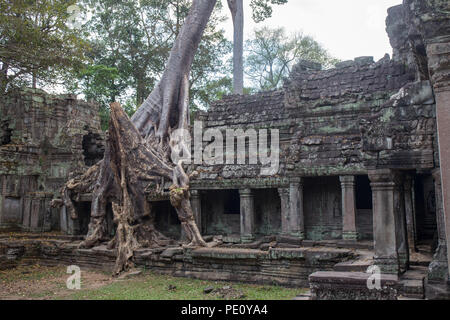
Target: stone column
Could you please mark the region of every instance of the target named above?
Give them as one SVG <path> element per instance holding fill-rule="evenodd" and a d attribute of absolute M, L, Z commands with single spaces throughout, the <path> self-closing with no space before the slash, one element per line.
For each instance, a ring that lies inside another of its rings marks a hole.
<path fill-rule="evenodd" d="M 239 189 L 240 197 L 240 222 L 241 242 L 250 242 L 254 240 L 254 225 L 255 221 L 254 212 L 254 196 L 251 189 Z"/>
<path fill-rule="evenodd" d="M 299 237 L 301 239 L 305 239 L 304 217 L 303 196 L 303 178 L 296 178 L 291 181 L 289 191 L 289 218 L 288 225 L 289 223 L 288 232 L 291 236 Z"/>
<path fill-rule="evenodd" d="M 404 176 L 398 173 L 394 175 L 395 188 L 394 191 L 395 220 L 396 228 L 397 244 L 397 248 L 399 260 L 399 264 L 400 272 L 405 272 L 409 267 L 409 248 L 407 236 L 407 225 L 406 221 L 404 188 L 403 186 L 404 180 Z"/>
<path fill-rule="evenodd" d="M 444 214 L 443 217 L 443 224 L 445 227 L 445 234 L 450 235 L 450 126 L 450 88 L 449 86 L 448 91 L 436 92 L 436 103 L 437 119 L 440 162 L 441 188 L 441 194 Z M 447 250 L 447 263 L 450 268 L 450 250 Z M 446 247 L 450 248 L 450 236 L 446 237 Z"/>
<path fill-rule="evenodd" d="M 3 213 L 3 207 L 4 199 L 6 191 L 6 177 L 1 175 L 0 176 L 0 228 L 2 227 Z"/>
<path fill-rule="evenodd" d="M 342 206 L 343 228 L 343 239 L 356 241 L 358 238 L 358 234 L 356 228 L 356 208 L 355 185 L 355 176 L 340 176 L 341 187 L 342 195 Z"/>
<path fill-rule="evenodd" d="M 280 197 L 281 207 L 281 232 L 284 236 L 289 234 L 289 198 L 290 189 L 288 188 L 278 188 L 278 192 Z"/>
<path fill-rule="evenodd" d="M 428 63 L 430 71 L 431 79 L 434 89 L 436 104 L 436 119 L 438 135 L 439 155 L 440 164 L 441 186 L 442 191 L 441 195 L 442 199 L 444 213 L 443 215 L 446 235 L 450 235 L 450 125 L 450 75 L 448 71 L 448 55 L 450 51 L 450 43 L 446 37 L 442 37 L 442 42 L 431 43 L 427 45 L 427 49 Z M 450 269 L 450 250 L 447 250 L 447 262 Z M 450 246 L 450 236 L 446 236 L 446 243 L 448 249 Z"/>
<path fill-rule="evenodd" d="M 395 183 L 393 179 L 393 172 L 388 169 L 382 169 L 380 170 L 369 170 L 369 178 L 371 183 L 373 202 L 373 208 L 374 248 L 375 252 L 374 259 L 374 264 L 378 266 L 383 273 L 388 273 L 399 274 L 399 264 L 397 246 L 395 204 Z"/>
<path fill-rule="evenodd" d="M 407 233 L 408 245 L 410 254 L 416 251 L 416 241 L 417 237 L 416 230 L 415 211 L 414 198 L 414 180 L 412 175 L 406 175 L 403 185 L 404 189 L 405 210 L 406 218 Z"/>
<path fill-rule="evenodd" d="M 194 217 L 195 220 L 198 228 L 201 234 L 203 233 L 202 223 L 201 208 L 201 195 L 199 190 L 191 190 L 190 193 L 190 197 L 191 205 Z"/>
<path fill-rule="evenodd" d="M 433 171 L 433 175 L 435 187 L 436 205 L 436 214 L 438 238 L 438 246 L 433 256 L 433 259 L 429 266 L 428 271 L 428 281 L 434 281 L 439 282 L 447 280 L 448 269 L 447 252 L 446 234 L 445 230 L 444 213 L 442 199 L 442 192 L 441 179 L 440 168 L 438 168 Z"/>

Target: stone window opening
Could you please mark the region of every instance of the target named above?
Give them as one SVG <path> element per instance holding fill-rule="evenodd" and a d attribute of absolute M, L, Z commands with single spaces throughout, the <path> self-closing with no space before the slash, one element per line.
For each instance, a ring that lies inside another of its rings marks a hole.
<path fill-rule="evenodd" d="M 157 230 L 162 233 L 166 236 L 172 239 L 179 240 L 181 237 L 181 223 L 178 217 L 177 213 L 175 209 L 168 200 L 163 201 L 156 201 L 151 203 L 152 209 L 152 213 L 154 214 L 155 224 Z"/>
<path fill-rule="evenodd" d="M 266 189 L 257 189 L 253 190 L 254 197 L 255 217 L 255 231 L 257 236 L 269 236 L 279 234 L 281 231 L 281 199 L 277 189 L 270 188 Z"/>
<path fill-rule="evenodd" d="M 0 146 L 10 144 L 12 140 L 12 134 L 13 130 L 9 128 L 9 123 L 4 121 L 0 127 Z"/>
<path fill-rule="evenodd" d="M 224 205 L 224 214 L 240 214 L 240 198 L 239 191 L 237 190 L 230 190 L 225 194 Z"/>
<path fill-rule="evenodd" d="M 365 176 L 356 176 L 355 197 L 356 195 L 356 209 L 373 209 L 372 198 L 372 191 L 370 185 L 370 181 L 367 175 L 363 175 Z"/>
<path fill-rule="evenodd" d="M 426 174 L 422 175 L 416 175 L 414 183 L 415 203 L 415 217 L 418 244 L 428 244 L 435 240 L 437 234 L 436 211 L 436 203 L 434 185 L 431 175 Z"/>
<path fill-rule="evenodd" d="M 81 201 L 83 202 L 79 202 L 75 203 L 75 209 L 77 213 L 78 217 L 78 225 L 74 228 L 76 228 L 75 233 L 79 235 L 87 235 L 89 228 L 90 219 L 91 207 L 91 202 Z"/>

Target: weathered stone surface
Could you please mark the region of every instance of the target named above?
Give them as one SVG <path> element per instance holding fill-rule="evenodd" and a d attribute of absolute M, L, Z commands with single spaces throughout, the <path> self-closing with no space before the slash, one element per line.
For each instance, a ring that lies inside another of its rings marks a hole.
<path fill-rule="evenodd" d="M 370 289 L 368 285 L 368 279 L 372 274 L 360 272 L 316 272 L 309 276 L 311 295 L 311 300 L 396 300 L 398 295 L 398 277 L 394 275 L 386 275 L 382 274 L 380 280 L 380 289 Z"/>
<path fill-rule="evenodd" d="M 2 97 L 0 103 L 0 228 L 17 229 L 36 231 L 61 230 L 67 232 L 69 221 L 60 215 L 60 211 L 49 207 L 50 202 L 71 174 L 82 172 L 90 165 L 103 157 L 103 133 L 100 129 L 100 121 L 97 105 L 77 100 L 72 96 L 58 96 L 50 95 L 41 90 L 24 89 L 11 91 L 8 95 Z M 74 232 L 81 227 L 73 224 L 70 231 Z"/>
<path fill-rule="evenodd" d="M 144 267 L 158 273 L 189 277 L 210 280 L 220 280 L 248 282 L 308 287 L 308 275 L 319 270 L 332 270 L 335 264 L 355 257 L 351 250 L 330 248 L 274 249 L 270 252 L 258 250 L 242 249 L 208 248 L 195 249 L 185 248 L 180 252 L 178 248 L 165 249 L 160 247 L 153 249 L 139 249 L 135 255 L 135 262 L 137 267 Z M 81 267 L 101 269 L 109 272 L 113 270 L 115 259 L 115 251 L 107 249 L 103 246 L 90 249 L 78 249 L 77 244 L 66 240 L 52 240 L 38 239 L 30 240 L 8 239 L 0 240 L 0 269 L 12 267 L 18 264 L 67 265 L 75 264 Z"/>

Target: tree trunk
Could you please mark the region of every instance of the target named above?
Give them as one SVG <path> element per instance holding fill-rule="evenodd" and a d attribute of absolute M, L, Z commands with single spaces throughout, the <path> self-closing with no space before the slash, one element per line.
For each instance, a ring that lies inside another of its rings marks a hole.
<path fill-rule="evenodd" d="M 35 89 L 37 88 L 37 80 L 35 72 L 33 72 L 32 77 L 32 88 Z"/>
<path fill-rule="evenodd" d="M 110 127 L 107 138 L 104 159 L 90 169 L 83 175 L 69 181 L 63 190 L 64 202 L 72 218 L 77 219 L 72 197 L 88 192 L 92 193 L 91 219 L 88 234 L 80 247 L 91 247 L 107 240 L 105 219 L 107 202 L 111 202 L 113 207 L 114 220 L 117 225 L 116 235 L 107 246 L 117 249 L 116 274 L 129 269 L 133 264 L 132 259 L 135 250 L 140 247 L 160 246 L 165 237 L 155 229 L 153 212 L 147 198 L 148 194 L 161 192 L 165 181 L 173 180 L 170 192 L 170 201 L 176 210 L 190 246 L 206 246 L 195 222 L 189 199 L 189 176 L 185 173 L 182 162 L 174 163 L 169 156 L 176 146 L 184 148 L 183 141 L 170 140 L 170 134 L 174 129 L 188 129 L 189 117 L 189 77 L 190 69 L 204 30 L 217 0 L 193 0 L 190 11 L 171 51 L 168 63 L 161 79 L 152 92 L 130 120 L 118 103 L 111 103 L 111 114 Z"/>
<path fill-rule="evenodd" d="M 8 64 L 7 64 L 3 62 L 0 71 L 0 95 L 6 93 L 8 78 L 8 68 L 9 68 Z"/>
<path fill-rule="evenodd" d="M 244 84 L 243 50 L 244 24 L 243 0 L 228 0 L 228 4 L 232 15 L 234 32 L 233 47 L 233 90 L 235 94 L 243 94 Z"/>

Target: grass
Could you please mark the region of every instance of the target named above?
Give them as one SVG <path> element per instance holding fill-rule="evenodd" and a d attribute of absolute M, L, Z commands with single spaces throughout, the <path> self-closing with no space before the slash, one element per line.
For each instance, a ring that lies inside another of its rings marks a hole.
<path fill-rule="evenodd" d="M 70 299 L 107 300 L 215 300 L 228 299 L 273 300 L 284 300 L 293 298 L 304 291 L 304 289 L 285 288 L 277 286 L 265 286 L 248 284 L 219 282 L 199 280 L 183 278 L 177 278 L 170 276 L 155 274 L 146 270 L 142 275 L 131 279 L 120 280 L 95 290 L 82 290 L 66 298 Z M 205 294 L 203 291 L 206 287 L 213 287 L 219 289 L 226 286 L 231 287 L 228 291 L 233 294 L 224 297 L 220 294 L 214 293 Z"/>
<path fill-rule="evenodd" d="M 32 265 L 30 266 L 19 266 L 16 268 L 0 271 L 0 286 L 18 281 L 25 281 L 36 282 L 47 279 L 51 278 L 55 278 L 61 276 L 65 273 L 63 269 L 55 267 L 49 267 L 37 265 Z"/>
<path fill-rule="evenodd" d="M 247 299 L 254 300 L 289 300 L 306 291 L 302 288 L 286 288 L 274 285 L 259 285 L 218 281 L 209 281 L 176 277 L 157 274 L 146 269 L 140 274 L 133 277 L 122 279 L 111 278 L 111 275 L 101 271 L 82 270 L 81 279 L 81 290 L 69 290 L 66 286 L 66 281 L 69 276 L 65 266 L 49 267 L 36 265 L 32 266 L 22 266 L 12 269 L 0 271 L 0 299 L 53 299 L 88 300 L 243 300 Z M 213 292 L 205 294 L 204 289 L 208 287 L 214 288 Z"/>

